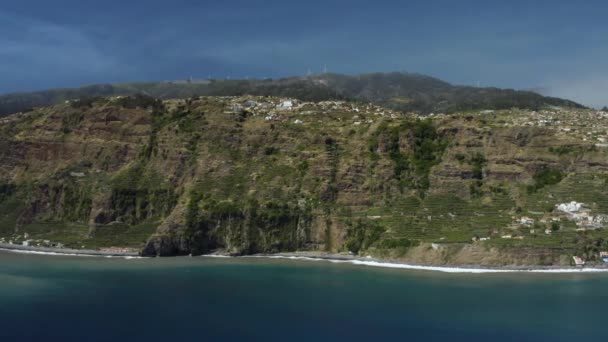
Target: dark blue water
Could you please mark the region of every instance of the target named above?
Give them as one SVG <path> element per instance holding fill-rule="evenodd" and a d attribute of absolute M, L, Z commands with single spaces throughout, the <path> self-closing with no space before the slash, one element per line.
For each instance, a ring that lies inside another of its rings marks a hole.
<path fill-rule="evenodd" d="M 480 340 L 503 341 L 574 341 L 588 338 L 603 341 L 608 337 L 605 311 L 608 307 L 608 275 L 550 275 L 528 274 L 490 275 L 453 274 L 385 269 L 321 262 L 242 259 L 183 258 L 136 260 L 36 256 L 0 253 L 0 341 L 207 341 L 230 340 L 301 341 L 333 340 L 362 341 L 394 340 L 399 341 L 439 340 L 462 341 Z"/>

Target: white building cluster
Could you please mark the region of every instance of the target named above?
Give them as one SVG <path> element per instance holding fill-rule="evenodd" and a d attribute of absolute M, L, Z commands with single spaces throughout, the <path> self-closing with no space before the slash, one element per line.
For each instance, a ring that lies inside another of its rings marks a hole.
<path fill-rule="evenodd" d="M 604 227 L 604 225 L 608 223 L 608 215 L 592 215 L 591 210 L 586 208 L 584 204 L 574 201 L 568 203 L 564 203 L 556 205 L 557 211 L 565 214 L 566 218 L 571 220 L 575 222 L 578 228 L 577 230 L 600 229 Z"/>

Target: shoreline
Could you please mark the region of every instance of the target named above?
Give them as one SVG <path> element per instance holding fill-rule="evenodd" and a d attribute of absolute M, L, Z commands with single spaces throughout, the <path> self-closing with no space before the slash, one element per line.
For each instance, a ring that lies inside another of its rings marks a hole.
<path fill-rule="evenodd" d="M 0 243 L 0 250 L 18 253 L 60 256 L 64 255 L 67 256 L 80 256 L 103 257 L 130 257 L 128 258 L 141 257 L 138 253 L 104 251 L 81 249 L 58 248 L 48 247 L 26 246 L 12 244 Z"/>
<path fill-rule="evenodd" d="M 589 267 L 539 266 L 532 265 L 520 266 L 509 266 L 495 267 L 479 265 L 439 265 L 419 264 L 385 260 L 377 258 L 319 252 L 285 252 L 273 254 L 260 254 L 236 256 L 224 253 L 215 253 L 202 255 L 198 257 L 215 258 L 255 258 L 278 259 L 310 261 L 322 261 L 340 264 L 350 264 L 359 266 L 389 268 L 397 269 L 449 273 L 489 274 L 494 273 L 526 273 L 549 274 L 588 273 L 608 273 L 608 265 L 603 267 L 594 265 Z M 144 258 L 137 253 L 88 250 L 80 250 L 72 249 L 15 245 L 0 243 L 0 251 L 16 253 L 53 256 L 107 257 L 105 258 L 121 257 L 127 259 Z"/>
<path fill-rule="evenodd" d="M 524 273 L 547 274 L 591 273 L 608 273 L 608 267 L 595 266 L 585 267 L 543 266 L 536 266 L 532 265 L 522 266 L 513 266 L 493 267 L 478 265 L 425 265 L 383 260 L 375 258 L 325 253 L 309 252 L 294 252 L 290 253 L 262 254 L 243 256 L 233 256 L 222 254 L 215 254 L 201 255 L 204 257 L 223 257 L 246 258 L 257 258 L 280 259 L 312 261 L 324 261 L 334 263 L 350 264 L 361 266 L 423 271 L 447 273 L 491 274 L 492 273 Z"/>

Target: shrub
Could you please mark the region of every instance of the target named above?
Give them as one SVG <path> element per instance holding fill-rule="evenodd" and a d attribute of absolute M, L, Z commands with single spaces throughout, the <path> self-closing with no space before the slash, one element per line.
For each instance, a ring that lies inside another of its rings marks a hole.
<path fill-rule="evenodd" d="M 471 163 L 473 167 L 472 172 L 473 172 L 472 177 L 475 179 L 482 180 L 483 178 L 483 167 L 485 166 L 487 162 L 483 154 L 482 154 L 478 152 L 471 157 Z"/>
<path fill-rule="evenodd" d="M 279 148 L 278 147 L 270 146 L 271 147 L 266 147 L 264 150 L 264 154 L 268 156 L 276 154 L 279 152 Z"/>
<path fill-rule="evenodd" d="M 533 177 L 535 184 L 527 187 L 528 193 L 533 193 L 547 186 L 558 184 L 564 178 L 564 174 L 560 170 L 548 168 L 543 168 L 535 173 Z"/>
<path fill-rule="evenodd" d="M 398 239 L 388 239 L 381 242 L 379 246 L 380 248 L 389 249 L 404 248 L 415 247 L 419 245 L 419 241 L 405 238 L 400 238 Z"/>
<path fill-rule="evenodd" d="M 132 109 L 141 108 L 143 109 L 152 108 L 155 110 L 161 110 L 164 106 L 161 100 L 156 99 L 152 97 L 140 94 L 136 94 L 136 95 L 124 97 L 118 100 L 118 104 L 125 108 Z"/>
<path fill-rule="evenodd" d="M 564 155 L 569 154 L 574 152 L 574 148 L 570 146 L 559 146 L 555 147 L 549 147 L 549 151 L 552 153 L 559 155 Z"/>
<path fill-rule="evenodd" d="M 84 114 L 81 112 L 66 112 L 62 117 L 62 129 L 63 133 L 69 133 L 74 129 L 78 127 L 84 118 Z"/>
<path fill-rule="evenodd" d="M 359 253 L 359 251 L 367 249 L 379 240 L 385 229 L 375 222 L 365 221 L 359 219 L 348 231 L 348 237 L 345 245 L 350 252 Z"/>

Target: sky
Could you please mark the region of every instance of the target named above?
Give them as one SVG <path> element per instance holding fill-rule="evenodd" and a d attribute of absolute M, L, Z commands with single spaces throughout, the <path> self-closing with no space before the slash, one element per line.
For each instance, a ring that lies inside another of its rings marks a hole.
<path fill-rule="evenodd" d="M 392 0 L 361 1 L 313 0 L 300 1 L 254 0 L 95 0 L 1 0 L 0 5 L 0 93 L 27 91 L 101 83 L 171 80 L 193 78 L 248 78 L 280 77 L 322 72 L 325 66 L 329 72 L 352 74 L 375 72 L 406 71 L 431 75 L 455 84 L 541 90 L 544 94 L 572 99 L 591 106 L 608 106 L 608 1 L 529 0 L 525 1 L 433 0 L 420 1 Z"/>

